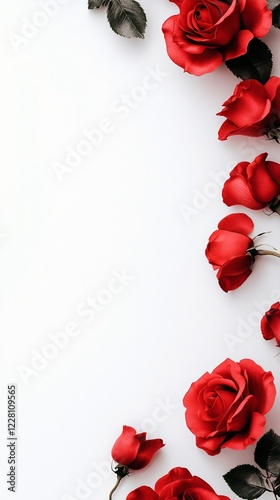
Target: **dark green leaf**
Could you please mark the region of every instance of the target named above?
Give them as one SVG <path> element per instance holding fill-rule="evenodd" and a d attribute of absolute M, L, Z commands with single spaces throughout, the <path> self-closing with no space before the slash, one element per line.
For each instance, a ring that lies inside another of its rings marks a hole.
<path fill-rule="evenodd" d="M 104 6 L 108 5 L 108 4 L 110 0 L 88 0 L 88 8 L 91 9 L 96 9 L 101 7 Z"/>
<path fill-rule="evenodd" d="M 240 465 L 232 469 L 227 473 L 223 476 L 225 480 L 234 493 L 238 495 L 241 498 L 251 500 L 259 497 L 265 492 L 265 488 L 263 478 L 261 472 L 257 468 L 253 466 L 248 464 L 243 464 L 245 465 Z"/>
<path fill-rule="evenodd" d="M 235 75 L 243 80 L 250 79 L 255 79 L 265 85 L 271 74 L 272 66 L 272 56 L 271 52 L 265 43 L 255 37 L 249 44 L 246 54 L 237 58 L 226 61 L 227 66 Z"/>
<path fill-rule="evenodd" d="M 273 9 L 272 14 L 272 23 L 276 28 L 280 28 L 280 5 L 277 6 L 277 7 Z"/>
<path fill-rule="evenodd" d="M 133 0 L 111 0 L 108 8 L 107 15 L 109 23 L 112 29 L 118 34 L 125 37 L 130 38 L 134 37 L 139 38 L 144 38 L 144 34 L 147 22 L 147 19 L 144 11 L 141 6 L 137 1 Z"/>
<path fill-rule="evenodd" d="M 254 458 L 255 462 L 264 470 L 269 472 L 276 476 L 280 475 L 280 438 L 272 429 L 266 433 L 258 442 L 255 449 Z"/>

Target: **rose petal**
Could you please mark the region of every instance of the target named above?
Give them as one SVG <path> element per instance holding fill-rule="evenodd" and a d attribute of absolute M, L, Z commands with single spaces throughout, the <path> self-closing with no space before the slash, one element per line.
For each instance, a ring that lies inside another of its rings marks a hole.
<path fill-rule="evenodd" d="M 268 124 L 263 120 L 250 125 L 238 128 L 235 124 L 228 120 L 226 120 L 219 129 L 218 134 L 218 140 L 226 140 L 228 137 L 236 135 L 242 135 L 250 137 L 260 137 L 266 134 L 269 129 Z M 268 123 L 270 121 L 268 117 Z"/>
<path fill-rule="evenodd" d="M 270 161 L 268 161 L 266 162 L 267 170 L 269 174 L 278 186 L 280 191 L 280 164 L 276 162 Z"/>
<path fill-rule="evenodd" d="M 239 401 L 239 403 L 235 413 L 229 416 L 226 423 L 227 427 L 227 432 L 239 432 L 243 430 L 250 421 L 252 413 L 255 409 L 256 405 L 256 400 L 254 396 L 248 395 L 243 401 Z"/>
<path fill-rule="evenodd" d="M 132 427 L 124 425 L 122 433 L 119 437 L 114 444 L 111 452 L 113 460 L 123 465 L 127 465 L 135 459 L 139 450 L 140 444 L 143 439 L 143 433 L 139 436 L 136 435 L 136 430 Z"/>
<path fill-rule="evenodd" d="M 259 365 L 253 361 L 249 359 L 241 359 L 240 364 L 246 371 L 248 375 L 249 385 L 249 393 L 255 396 L 257 402 L 255 410 L 265 415 L 272 407 L 274 403 L 276 395 L 276 387 L 275 387 L 273 374 L 269 371 L 267 372 Z"/>
<path fill-rule="evenodd" d="M 166 43 L 167 52 L 172 61 L 180 67 L 184 68 L 185 62 L 186 57 L 185 52 L 178 44 L 174 42 L 173 38 L 174 30 L 176 26 L 178 16 L 172 16 L 166 20 L 163 25 L 162 28 Z"/>
<path fill-rule="evenodd" d="M 160 495 L 163 488 L 167 485 L 174 482 L 175 481 L 188 479 L 192 478 L 192 475 L 187 468 L 176 467 L 172 469 L 165 475 L 158 480 L 155 485 L 155 491 Z"/>
<path fill-rule="evenodd" d="M 262 204 L 255 201 L 251 193 L 246 180 L 244 176 L 237 174 L 236 175 L 232 174 L 230 178 L 225 182 L 223 187 L 222 194 L 223 201 L 227 206 L 240 205 L 256 210 L 263 208 L 268 204 Z"/>
<path fill-rule="evenodd" d="M 239 233 L 235 233 L 231 231 L 227 231 L 217 230 L 210 236 L 208 245 L 207 245 L 205 253 L 209 263 L 216 267 L 218 267 L 224 264 L 231 259 L 239 255 L 246 254 L 247 250 L 253 245 L 253 241 L 249 237 Z"/>
<path fill-rule="evenodd" d="M 271 306 L 269 310 L 265 314 L 261 320 L 261 331 L 263 336 L 265 340 L 270 340 L 275 338 L 278 346 L 280 341 L 280 305 L 279 301 Z"/>
<path fill-rule="evenodd" d="M 264 339 L 267 340 L 271 340 L 275 338 L 275 334 L 267 320 L 266 316 L 264 316 L 261 321 L 261 331 Z"/>
<path fill-rule="evenodd" d="M 209 437 L 210 436 L 204 437 L 196 437 L 196 446 L 199 448 L 204 450 L 208 455 L 213 456 L 214 456 L 220 453 L 221 449 L 223 443 L 225 438 L 224 435 L 217 435 L 219 436 Z"/>
<path fill-rule="evenodd" d="M 247 53 L 248 45 L 254 36 L 250 31 L 242 29 L 243 30 L 238 31 L 227 46 L 223 48 L 222 52 L 225 61 L 238 57 Z"/>
<path fill-rule="evenodd" d="M 243 235 L 247 235 L 253 231 L 254 225 L 252 219 L 244 213 L 235 213 L 229 215 L 225 217 L 219 222 L 218 227 L 221 230 L 225 230 L 234 232 L 239 233 Z"/>
<path fill-rule="evenodd" d="M 220 52 L 216 50 L 211 50 L 207 49 L 203 54 L 197 55 L 193 55 L 189 54 L 185 61 L 184 70 L 189 73 L 198 76 L 200 76 L 204 74 L 209 73 L 215 70 L 222 64 L 223 60 L 222 56 Z"/>
<path fill-rule="evenodd" d="M 129 468 L 133 470 L 137 470 L 143 468 L 147 465 L 148 465 L 157 451 L 164 446 L 162 439 L 150 439 L 146 441 L 141 443 L 137 454 L 136 459 L 128 464 Z"/>
<path fill-rule="evenodd" d="M 238 450 L 242 450 L 255 443 L 263 434 L 266 421 L 266 418 L 262 415 L 257 412 L 252 413 L 249 427 L 243 432 L 237 433 L 224 442 L 225 443 L 221 445 L 221 449 L 226 447 L 232 449 Z"/>
<path fill-rule="evenodd" d="M 147 486 L 142 486 L 138 488 L 129 493 L 127 497 L 126 496 L 126 500 L 158 500 L 159 498 L 158 494 L 151 488 Z"/>
<path fill-rule="evenodd" d="M 223 291 L 227 292 L 235 289 L 242 285 L 245 281 L 250 275 L 252 271 L 250 267 L 253 263 L 251 255 L 246 255 L 233 258 L 229 261 L 224 264 L 219 270 L 217 274 L 217 278 L 219 282 L 219 284 Z"/>
<path fill-rule="evenodd" d="M 244 8 L 242 12 L 242 25 L 247 29 L 252 32 L 255 37 L 259 38 L 263 37 L 267 34 L 270 29 L 272 25 L 272 12 L 268 8 L 266 0 L 258 0 L 258 3 L 254 0 L 247 0 L 244 3 Z"/>
<path fill-rule="evenodd" d="M 262 153 L 256 157 L 254 161 L 248 166 L 248 179 L 253 197 L 260 203 L 267 204 L 272 201 L 274 197 L 280 193 L 280 187 L 274 181 L 270 176 L 267 170 L 266 161 L 267 153 Z"/>
<path fill-rule="evenodd" d="M 269 112 L 271 107 L 271 103 L 267 96 L 266 90 L 262 84 L 256 80 L 249 79 L 244 82 L 242 82 L 236 86 L 233 96 L 226 101 L 223 105 L 224 109 L 218 113 L 218 116 L 224 116 L 233 123 L 237 127 L 241 129 L 245 126 L 247 127 L 261 121 Z"/>

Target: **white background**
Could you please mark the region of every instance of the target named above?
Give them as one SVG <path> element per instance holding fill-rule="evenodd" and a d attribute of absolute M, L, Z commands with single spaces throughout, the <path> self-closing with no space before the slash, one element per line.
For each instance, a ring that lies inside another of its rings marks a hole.
<path fill-rule="evenodd" d="M 223 120 L 216 115 L 239 81 L 223 66 L 212 74 L 198 78 L 184 73 L 167 56 L 161 26 L 166 18 L 178 12 L 176 5 L 163 0 L 140 0 L 149 20 L 145 40 L 128 40 L 114 34 L 107 23 L 105 10 L 87 11 L 87 1 L 64 0 L 53 16 L 42 14 L 44 1 L 0 0 L 0 57 L 1 64 L 0 125 L 1 148 L 0 217 L 1 332 L 0 381 L 1 431 L 0 435 L 1 497 L 5 500 L 13 496 L 7 489 L 7 385 L 16 384 L 18 397 L 17 490 L 14 497 L 24 500 L 55 500 L 106 499 L 116 477 L 107 470 L 111 460 L 110 451 L 124 424 L 133 426 L 139 431 L 148 430 L 148 438 L 161 437 L 166 444 L 149 467 L 124 479 L 114 498 L 123 500 L 129 491 L 142 484 L 152 485 L 172 467 L 182 466 L 209 482 L 219 494 L 235 497 L 221 476 L 240 463 L 253 463 L 254 445 L 245 451 L 223 450 L 219 456 L 211 457 L 195 447 L 195 439 L 185 425 L 182 398 L 192 382 L 228 357 L 236 361 L 248 357 L 274 373 L 278 387 L 280 360 L 275 343 L 263 341 L 258 324 L 263 312 L 280 297 L 280 263 L 273 257 L 258 257 L 251 276 L 239 290 L 226 294 L 219 288 L 215 275 L 204 254 L 208 238 L 222 217 L 241 208 L 227 208 L 221 201 L 221 180 L 237 162 L 253 160 L 257 154 L 267 151 L 271 160 L 279 160 L 280 146 L 262 139 L 235 137 L 223 142 L 217 141 L 217 132 Z M 255 222 L 254 236 L 263 231 L 272 231 L 260 240 L 280 249 L 280 218 L 246 210 Z M 84 132 L 98 129 L 99 143 L 59 179 L 54 167 L 59 163 L 65 165 L 69 151 L 77 151 L 85 137 Z M 280 33 L 273 27 L 266 40 L 274 55 L 273 75 L 280 74 L 278 51 Z M 267 418 L 266 431 L 271 427 L 280 434 L 278 398 Z M 128 276 L 127 281 L 118 282 L 118 293 L 107 292 L 116 273 Z M 94 313 L 87 303 L 87 297 L 96 298 L 99 310 Z M 54 347 L 53 337 L 65 340 L 64 348 Z M 71 322 L 76 338 L 64 332 Z M 107 133 L 99 131 L 106 121 Z"/>

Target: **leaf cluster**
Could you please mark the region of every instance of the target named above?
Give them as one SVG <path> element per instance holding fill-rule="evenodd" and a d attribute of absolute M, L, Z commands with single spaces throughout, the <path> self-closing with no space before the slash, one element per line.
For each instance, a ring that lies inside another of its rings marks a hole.
<path fill-rule="evenodd" d="M 257 443 L 254 454 L 254 460 L 259 468 L 249 464 L 240 465 L 232 469 L 223 476 L 225 480 L 234 493 L 241 498 L 251 500 L 258 498 L 266 491 L 272 492 L 275 498 L 280 497 L 280 437 L 271 429 Z"/>

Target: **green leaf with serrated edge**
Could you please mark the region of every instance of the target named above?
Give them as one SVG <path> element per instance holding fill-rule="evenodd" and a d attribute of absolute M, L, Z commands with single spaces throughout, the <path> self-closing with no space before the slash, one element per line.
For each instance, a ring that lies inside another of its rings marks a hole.
<path fill-rule="evenodd" d="M 251 465 L 247 464 L 243 464 L 236 467 L 232 469 L 227 473 L 223 476 L 228 485 L 232 490 L 236 494 L 241 498 L 251 500 L 260 497 L 266 490 L 261 472 L 255 467 Z"/>
<path fill-rule="evenodd" d="M 259 465 L 262 469 L 271 473 L 275 476 L 280 476 L 280 438 L 271 428 L 257 443 L 254 454 L 254 459 L 257 465 Z"/>
<path fill-rule="evenodd" d="M 277 7 L 273 9 L 272 14 L 272 23 L 276 28 L 280 28 L 280 5 L 277 6 Z"/>
<path fill-rule="evenodd" d="M 88 0 L 88 9 L 97 9 L 103 6 L 109 5 L 108 4 L 110 0 Z"/>
<path fill-rule="evenodd" d="M 108 9 L 107 13 L 108 21 L 113 31 L 122 36 L 129 38 L 144 38 L 144 33 L 146 28 L 147 22 L 146 14 L 141 6 L 137 1 L 133 0 L 111 0 Z"/>
<path fill-rule="evenodd" d="M 255 37 L 248 45 L 247 53 L 239 57 L 226 61 L 227 67 L 233 72 L 235 76 L 239 77 L 243 80 L 254 79 L 263 84 L 267 82 L 270 77 L 272 69 L 272 53 L 265 43 Z"/>

